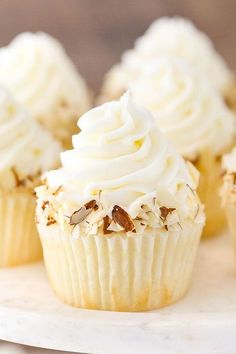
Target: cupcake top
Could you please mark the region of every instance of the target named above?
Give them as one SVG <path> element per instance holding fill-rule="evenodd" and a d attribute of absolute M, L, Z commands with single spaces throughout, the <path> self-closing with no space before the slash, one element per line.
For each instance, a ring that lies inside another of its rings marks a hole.
<path fill-rule="evenodd" d="M 4 88 L 0 87 L 0 187 L 12 188 L 16 186 L 27 186 L 33 184 L 35 180 L 39 182 L 41 173 L 53 168 L 57 167 L 59 155 L 61 148 L 60 144 L 52 137 L 50 133 L 40 126 L 35 120 L 31 118 L 22 106 L 16 102 Z"/>
<path fill-rule="evenodd" d="M 130 84 L 130 90 L 134 99 L 152 112 L 156 120 L 158 126 L 169 138 L 173 143 L 178 151 L 182 155 L 186 158 L 195 159 L 199 153 L 207 150 L 216 155 L 221 154 L 231 143 L 235 133 L 235 116 L 227 107 L 220 93 L 209 83 L 207 79 L 196 70 L 188 65 L 186 61 L 174 58 L 165 57 L 162 57 L 152 62 L 140 72 L 139 77 Z"/>
<path fill-rule="evenodd" d="M 63 140 L 67 134 L 67 129 L 71 122 L 76 124 L 78 117 L 90 108 L 90 99 L 87 87 L 84 80 L 78 73 L 59 42 L 48 35 L 44 33 L 23 33 L 19 35 L 7 46 L 0 49 L 0 83 L 4 84 L 13 94 L 16 99 L 27 107 L 30 113 L 45 126 L 58 138 Z"/>
<path fill-rule="evenodd" d="M 223 91 L 232 78 L 232 74 L 221 56 L 215 50 L 211 41 L 204 33 L 200 31 L 188 20 L 178 17 L 170 18 L 164 17 L 153 22 L 144 35 L 136 40 L 134 48 L 124 53 L 122 57 L 121 63 L 112 68 L 108 74 L 105 83 L 104 90 L 105 94 L 110 92 L 114 95 L 127 88 L 128 83 L 137 77 L 141 68 L 146 65 L 149 65 L 150 60 L 156 59 L 161 55 L 165 55 L 172 56 L 184 59 L 191 65 L 199 70 L 218 90 Z"/>
<path fill-rule="evenodd" d="M 62 153 L 61 156 L 62 168 L 47 173 L 45 186 L 37 188 L 38 204 L 46 216 L 47 225 L 51 225 L 51 221 L 63 224 L 78 225 L 89 229 L 85 232 L 96 234 L 97 228 L 102 227 L 105 233 L 123 230 L 127 232 L 134 232 L 149 226 L 162 228 L 170 226 L 178 227 L 182 219 L 202 220 L 201 206 L 195 192 L 198 182 L 198 173 L 190 163 L 185 163 L 183 159 L 178 155 L 155 125 L 155 121 L 148 111 L 137 105 L 132 101 L 129 94 L 125 94 L 120 101 L 114 101 L 93 109 L 81 117 L 79 124 L 81 132 L 73 137 L 73 149 Z"/>

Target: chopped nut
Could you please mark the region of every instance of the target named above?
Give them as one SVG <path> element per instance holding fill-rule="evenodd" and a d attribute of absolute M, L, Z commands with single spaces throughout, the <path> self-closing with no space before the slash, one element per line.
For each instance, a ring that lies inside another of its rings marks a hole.
<path fill-rule="evenodd" d="M 44 211 L 46 207 L 49 203 L 49 201 L 43 201 L 42 206 L 41 207 L 43 211 Z"/>
<path fill-rule="evenodd" d="M 98 208 L 98 204 L 97 206 L 96 200 L 92 200 L 88 202 L 84 205 L 87 210 L 90 209 L 92 209 L 97 210 Z"/>
<path fill-rule="evenodd" d="M 72 225 L 76 225 L 80 223 L 85 220 L 88 215 L 94 210 L 96 210 L 98 209 L 98 205 L 96 204 L 96 200 L 92 200 L 88 202 L 87 202 L 84 206 L 74 212 L 69 218 L 70 219 L 69 224 Z"/>
<path fill-rule="evenodd" d="M 170 213 L 171 213 L 177 209 L 175 208 L 168 208 L 164 206 L 163 206 L 159 208 L 161 212 L 161 218 L 165 221 L 167 217 L 169 214 Z"/>
<path fill-rule="evenodd" d="M 185 158 L 185 161 L 189 161 L 190 162 L 194 165 L 195 165 L 199 162 L 200 158 L 200 154 L 196 154 L 194 157 L 190 158 Z"/>
<path fill-rule="evenodd" d="M 48 219 L 46 226 L 48 226 L 52 225 L 56 223 L 56 221 L 52 216 L 48 216 L 47 221 Z"/>
<path fill-rule="evenodd" d="M 54 196 L 58 195 L 61 190 L 63 186 L 61 185 L 51 194 Z"/>
<path fill-rule="evenodd" d="M 234 172 L 232 173 L 231 173 L 233 181 L 234 186 L 236 183 L 236 173 Z"/>
<path fill-rule="evenodd" d="M 69 225 L 76 225 L 80 223 L 84 220 L 85 220 L 88 215 L 89 215 L 92 210 L 93 209 L 86 209 L 85 206 L 82 207 L 74 212 L 73 213 L 70 217 Z"/>
<path fill-rule="evenodd" d="M 126 232 L 132 231 L 135 230 L 135 227 L 131 219 L 126 211 L 119 206 L 117 205 L 115 205 L 112 211 L 112 217 L 115 223 L 119 224 L 122 228 L 123 227 Z"/>
<path fill-rule="evenodd" d="M 15 168 L 13 166 L 11 169 L 15 179 L 16 185 L 16 187 L 24 186 L 25 185 L 25 181 L 24 180 L 20 180 L 19 176 Z"/>
<path fill-rule="evenodd" d="M 112 220 L 107 214 L 103 219 L 103 233 L 105 234 L 109 234 L 113 232 L 110 230 L 108 230 L 108 228 L 110 225 L 112 221 Z"/>

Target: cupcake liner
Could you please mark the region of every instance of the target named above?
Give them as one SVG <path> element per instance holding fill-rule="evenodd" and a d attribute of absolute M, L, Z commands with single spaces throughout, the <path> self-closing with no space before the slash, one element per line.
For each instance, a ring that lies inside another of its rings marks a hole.
<path fill-rule="evenodd" d="M 226 213 L 227 222 L 229 227 L 230 235 L 232 239 L 235 251 L 235 255 L 236 253 L 236 200 L 235 202 L 231 201 L 232 202 L 229 202 L 225 209 Z"/>
<path fill-rule="evenodd" d="M 0 267 L 6 267 L 26 264 L 38 260 L 42 257 L 42 251 L 35 223 L 35 201 L 33 195 L 33 191 L 25 188 L 20 188 L 15 190 L 9 191 L 0 190 Z"/>
<path fill-rule="evenodd" d="M 188 220 L 183 223 L 178 231 L 159 231 L 154 229 L 141 235 L 128 235 L 120 232 L 113 235 L 80 236 L 76 239 L 62 231 L 58 225 L 45 226 L 40 223 L 38 226 L 43 248 L 45 262 L 49 278 L 55 292 L 61 300 L 73 306 L 92 309 L 122 311 L 142 311 L 160 308 L 176 301 L 184 295 L 189 285 L 197 248 L 203 226 Z"/>
<path fill-rule="evenodd" d="M 221 158 L 213 155 L 210 152 L 206 151 L 201 154 L 199 159 L 195 165 L 200 173 L 200 179 L 198 189 L 197 191 L 201 201 L 205 206 L 206 219 L 206 223 L 205 227 L 203 231 L 203 237 L 208 237 L 215 236 L 225 227 L 226 223 L 225 214 L 221 204 L 220 192 L 220 188 L 222 184 L 222 179 Z"/>

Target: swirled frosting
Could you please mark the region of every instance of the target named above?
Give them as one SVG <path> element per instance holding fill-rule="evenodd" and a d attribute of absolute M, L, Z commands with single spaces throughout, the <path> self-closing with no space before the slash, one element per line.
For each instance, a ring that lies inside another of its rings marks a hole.
<path fill-rule="evenodd" d="M 132 82 L 130 86 L 130 90 L 134 99 L 152 112 L 155 117 L 158 126 L 169 138 L 173 143 L 178 151 L 186 158 L 193 158 L 199 153 L 207 149 L 216 155 L 222 153 L 224 149 L 230 145 L 235 133 L 235 118 L 233 114 L 226 106 L 220 93 L 214 89 L 205 78 L 196 70 L 188 65 L 185 61 L 172 58 L 162 57 L 153 62 L 142 71 L 137 79 Z"/>
<path fill-rule="evenodd" d="M 55 140 L 53 138 L 49 132 L 44 129 L 32 118 L 28 114 L 22 106 L 16 102 L 14 100 L 8 92 L 2 87 L 0 87 L 0 187 L 11 187 L 15 185 L 15 174 L 17 174 L 17 180 L 23 180 L 28 177 L 31 179 L 43 172 L 56 167 L 58 163 L 59 153 L 62 150 L 60 144 Z"/>
<path fill-rule="evenodd" d="M 198 200 L 194 192 L 198 182 L 198 174 L 191 164 L 187 164 L 173 149 L 164 136 L 158 129 L 153 118 L 148 111 L 134 103 L 127 92 L 119 101 L 114 101 L 93 109 L 81 117 L 79 124 L 81 132 L 73 137 L 73 144 L 74 148 L 61 154 L 62 168 L 46 173 L 46 187 L 38 189 L 39 204 L 43 201 L 53 199 L 53 203 L 58 202 L 56 213 L 62 208 L 61 215 L 69 215 L 80 206 L 95 198 L 107 214 L 115 204 L 125 209 L 133 219 L 138 216 L 143 205 L 153 209 L 153 202 L 158 199 L 158 204 L 176 208 L 183 218 L 196 214 L 196 204 L 199 210 Z M 60 193 L 51 192 L 60 189 Z"/>
<path fill-rule="evenodd" d="M 221 56 L 215 50 L 211 41 L 204 33 L 199 30 L 189 21 L 185 19 L 177 17 L 171 18 L 164 17 L 153 22 L 144 35 L 136 40 L 134 48 L 124 53 L 121 60 L 121 63 L 113 67 L 107 75 L 103 90 L 105 95 L 115 97 L 125 90 L 130 82 L 138 76 L 140 70 L 151 61 L 156 59 L 160 56 L 166 55 L 175 57 L 186 60 L 192 66 L 198 70 L 219 90 L 223 92 L 225 88 L 232 80 L 232 74 Z"/>
<path fill-rule="evenodd" d="M 0 83 L 4 84 L 12 93 L 17 100 L 26 106 L 30 113 L 53 133 L 58 138 L 62 140 L 71 135 L 71 124 L 75 125 L 80 115 L 90 108 L 90 100 L 88 90 L 84 80 L 78 73 L 59 42 L 48 35 L 44 33 L 24 33 L 19 35 L 7 46 L 0 49 Z"/>

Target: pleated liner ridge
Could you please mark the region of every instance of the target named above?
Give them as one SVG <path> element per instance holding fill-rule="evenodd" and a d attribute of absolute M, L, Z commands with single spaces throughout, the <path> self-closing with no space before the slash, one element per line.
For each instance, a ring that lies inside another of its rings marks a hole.
<path fill-rule="evenodd" d="M 228 204 L 225 209 L 226 211 L 226 215 L 230 233 L 232 241 L 233 241 L 234 248 L 235 254 L 236 256 L 236 216 L 236 207 L 235 198 L 232 198 L 232 200 L 228 200 Z"/>
<path fill-rule="evenodd" d="M 33 191 L 23 188 L 19 188 L 12 191 L 6 191 L 0 190 L 0 267 L 6 267 L 26 264 L 38 260 L 42 257 L 42 251 L 35 223 L 35 201 L 33 195 Z"/>
<path fill-rule="evenodd" d="M 156 230 L 142 235 L 135 234 L 130 237 L 124 234 L 87 236 L 80 236 L 76 239 L 61 232 L 59 226 L 55 225 L 48 227 L 39 224 L 39 230 L 44 252 L 44 257 L 49 278 L 54 289 L 59 298 L 69 304 L 77 307 L 93 309 L 123 311 L 142 311 L 156 309 L 176 301 L 184 295 L 189 285 L 197 248 L 203 226 L 186 220 L 179 231 L 160 232 Z"/>

